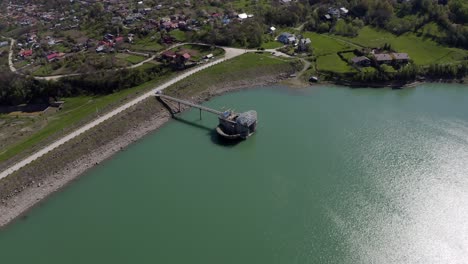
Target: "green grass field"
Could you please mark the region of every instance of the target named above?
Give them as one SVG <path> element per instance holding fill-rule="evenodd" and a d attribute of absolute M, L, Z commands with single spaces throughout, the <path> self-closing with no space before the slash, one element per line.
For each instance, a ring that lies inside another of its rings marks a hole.
<path fill-rule="evenodd" d="M 115 55 L 117 58 L 122 59 L 130 63 L 131 64 L 135 64 L 139 63 L 147 58 L 145 57 L 131 54 L 119 53 Z"/>
<path fill-rule="evenodd" d="M 247 53 L 245 54 L 220 64 L 215 65 L 203 71 L 199 72 L 169 88 L 168 87 L 168 92 L 174 92 L 178 89 L 180 91 L 190 86 L 190 90 L 183 90 L 184 96 L 189 96 L 204 90 L 208 87 L 215 85 L 229 83 L 241 79 L 254 79 L 258 76 L 269 74 L 274 74 L 285 69 L 292 69 L 291 62 L 295 60 L 278 58 L 266 53 L 256 54 L 258 53 Z"/>
<path fill-rule="evenodd" d="M 53 71 L 50 65 L 48 64 L 40 66 L 36 71 L 33 72 L 34 77 L 35 76 L 45 76 L 50 75 Z"/>
<path fill-rule="evenodd" d="M 275 49 L 283 46 L 283 44 L 277 41 L 268 41 L 270 42 L 263 43 L 261 47 L 267 49 Z"/>
<path fill-rule="evenodd" d="M 313 51 L 315 56 L 321 56 L 335 54 L 340 51 L 349 50 L 353 49 L 356 47 L 340 40 L 332 38 L 328 36 L 312 32 L 304 32 L 304 37 L 310 38 L 312 42 Z"/>
<path fill-rule="evenodd" d="M 426 65 L 436 63 L 450 63 L 463 60 L 468 56 L 468 51 L 462 49 L 446 47 L 439 44 L 430 39 L 425 39 L 417 36 L 413 33 L 409 33 L 399 36 L 394 35 L 388 32 L 381 30 L 377 30 L 370 27 L 365 27 L 360 30 L 358 37 L 352 38 L 337 36 L 334 37 L 362 46 L 369 47 L 380 47 L 387 43 L 391 45 L 393 49 L 399 52 L 407 52 L 417 65 Z"/>
<path fill-rule="evenodd" d="M 66 53 L 70 52 L 70 49 L 66 47 L 62 44 L 57 44 L 53 46 L 52 49 L 57 51 L 60 52 Z"/>
<path fill-rule="evenodd" d="M 331 54 L 333 55 L 326 55 L 317 57 L 317 68 L 320 72 L 320 70 L 327 71 L 331 71 L 339 73 L 344 73 L 351 72 L 355 71 L 354 68 L 350 67 L 347 63 L 341 60 L 336 54 Z"/>
<path fill-rule="evenodd" d="M 151 51 L 160 51 L 164 49 L 164 47 L 155 40 L 152 40 L 151 37 L 145 37 L 147 38 L 138 39 L 137 38 L 135 42 L 132 46 L 132 50 Z"/>
<path fill-rule="evenodd" d="M 313 54 L 317 59 L 317 70 L 331 71 L 341 73 L 351 72 L 355 70 L 341 59 L 337 54 L 337 52 L 354 49 L 355 46 L 331 37 L 324 35 L 312 32 L 305 32 L 303 36 L 312 39 Z"/>
<path fill-rule="evenodd" d="M 348 52 L 340 54 L 347 60 L 349 61 L 350 60 L 355 57 L 357 56 L 352 52 Z"/>
<path fill-rule="evenodd" d="M 131 55 L 126 58 L 127 61 L 133 64 L 137 64 L 146 59 L 146 58 L 141 56 L 135 55 Z"/>
<path fill-rule="evenodd" d="M 185 42 L 187 39 L 185 32 L 182 31 L 177 29 L 178 30 L 173 30 L 168 33 L 178 41 L 181 42 Z"/>

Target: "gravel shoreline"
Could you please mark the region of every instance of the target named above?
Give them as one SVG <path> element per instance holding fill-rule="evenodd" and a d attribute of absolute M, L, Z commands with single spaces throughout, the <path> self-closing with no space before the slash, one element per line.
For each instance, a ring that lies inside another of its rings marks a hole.
<path fill-rule="evenodd" d="M 141 106 L 136 106 L 132 109 L 124 112 L 84 134 L 82 138 L 78 138 L 75 142 L 70 142 L 49 153 L 42 158 L 11 176 L 16 177 L 26 177 L 30 180 L 20 188 L 16 188 L 8 198 L 0 200 L 0 228 L 3 228 L 16 219 L 26 216 L 29 210 L 43 201 L 50 195 L 60 190 L 86 172 L 138 140 L 161 127 L 171 119 L 170 115 L 156 100 L 150 101 L 149 100 L 138 105 L 146 104 L 151 105 L 150 110 Z M 215 96 L 238 90 L 274 84 L 285 78 L 285 74 L 280 75 L 260 76 L 254 80 L 244 80 L 227 83 L 216 87 L 212 87 L 189 99 L 198 102 L 206 101 Z M 107 126 L 116 126 L 120 120 L 126 121 L 124 131 L 102 144 L 98 139 L 109 132 Z M 84 153 L 73 153 L 76 147 L 85 142 L 90 146 Z M 69 155 L 75 157 L 70 161 L 63 161 L 64 164 L 59 164 L 63 155 Z M 147 116 L 142 122 L 135 120 L 135 116 L 143 113 Z"/>

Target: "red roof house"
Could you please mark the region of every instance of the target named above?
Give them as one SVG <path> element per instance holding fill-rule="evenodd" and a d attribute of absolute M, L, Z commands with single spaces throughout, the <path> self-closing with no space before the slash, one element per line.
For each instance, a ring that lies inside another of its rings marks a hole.
<path fill-rule="evenodd" d="M 59 59 L 65 55 L 64 53 L 62 53 L 54 52 L 50 54 L 46 56 L 46 57 L 49 63 L 50 62 L 51 62 Z"/>
<path fill-rule="evenodd" d="M 58 57 L 58 53 L 52 53 L 46 56 L 46 57 L 49 62 L 51 62 L 57 59 Z"/>
<path fill-rule="evenodd" d="M 192 56 L 188 53 L 184 53 L 182 56 L 185 58 L 183 59 L 189 60 L 191 57 Z"/>
<path fill-rule="evenodd" d="M 124 40 L 125 39 L 121 36 L 120 36 L 116 38 L 115 41 L 117 43 L 123 42 Z"/>
<path fill-rule="evenodd" d="M 21 51 L 20 51 L 19 55 L 22 57 L 28 57 L 32 55 L 33 53 L 33 51 L 31 50 L 23 50 Z"/>

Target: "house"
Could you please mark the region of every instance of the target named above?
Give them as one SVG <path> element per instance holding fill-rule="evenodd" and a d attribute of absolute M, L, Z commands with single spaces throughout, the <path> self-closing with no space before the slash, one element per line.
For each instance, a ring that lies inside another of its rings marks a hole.
<path fill-rule="evenodd" d="M 332 17 L 334 17 L 339 18 L 340 16 L 340 10 L 337 8 L 330 7 L 328 10 L 328 14 Z"/>
<path fill-rule="evenodd" d="M 308 51 L 309 45 L 311 44 L 311 40 L 308 38 L 301 38 L 298 43 L 298 51 L 300 52 L 304 52 Z"/>
<path fill-rule="evenodd" d="M 377 63 L 380 64 L 389 64 L 391 63 L 393 59 L 391 55 L 389 54 L 381 53 L 383 54 L 374 54 L 374 57 Z"/>
<path fill-rule="evenodd" d="M 60 55 L 59 57 L 59 53 L 55 52 L 52 53 L 46 56 L 46 60 L 47 59 L 49 63 L 59 59 Z"/>
<path fill-rule="evenodd" d="M 291 44 L 296 42 L 296 38 L 293 34 L 285 32 L 284 32 L 280 34 L 277 39 L 278 41 L 284 44 Z"/>
<path fill-rule="evenodd" d="M 3 47 L 8 46 L 8 41 L 2 41 L 4 42 L 0 42 L 0 47 Z"/>
<path fill-rule="evenodd" d="M 106 52 L 106 46 L 105 45 L 101 45 L 97 47 L 96 50 L 97 53 L 102 52 Z"/>
<path fill-rule="evenodd" d="M 276 28 L 272 26 L 269 28 L 269 32 L 272 33 L 274 33 L 276 30 Z"/>
<path fill-rule="evenodd" d="M 360 57 L 355 57 L 351 59 L 351 61 L 354 65 L 362 67 L 366 67 L 370 66 L 371 62 L 372 61 L 368 58 L 364 56 L 358 56 Z"/>
<path fill-rule="evenodd" d="M 341 15 L 346 16 L 349 12 L 349 10 L 347 8 L 343 7 L 342 7 L 338 10 L 340 10 Z"/>
<path fill-rule="evenodd" d="M 112 17 L 111 22 L 111 24 L 116 25 L 121 24 L 122 22 L 122 18 L 119 16 L 114 16 L 116 17 Z"/>
<path fill-rule="evenodd" d="M 325 14 L 324 16 L 326 20 L 331 20 L 332 18 L 329 14 Z"/>
<path fill-rule="evenodd" d="M 32 50 L 21 50 L 19 54 L 19 56 L 24 58 L 27 57 L 32 56 L 33 52 Z"/>
<path fill-rule="evenodd" d="M 170 50 L 166 51 L 161 54 L 162 58 L 162 59 L 171 60 L 175 59 L 177 56 L 177 54 L 173 51 Z"/>
<path fill-rule="evenodd" d="M 134 38 L 134 34 L 130 34 L 132 33 L 128 34 L 127 39 L 127 40 L 129 43 L 133 43 Z"/>
<path fill-rule="evenodd" d="M 178 24 L 178 28 L 182 30 L 186 30 L 187 29 L 187 25 L 186 21 L 179 21 Z"/>
<path fill-rule="evenodd" d="M 104 37 L 105 40 L 109 40 L 109 41 L 114 39 L 114 35 L 109 33 L 107 33 Z"/>
<path fill-rule="evenodd" d="M 248 16 L 246 13 L 240 13 L 242 14 L 238 14 L 238 18 L 241 20 L 243 20 L 249 17 Z"/>
<path fill-rule="evenodd" d="M 406 53 L 392 53 L 391 55 L 397 64 L 398 63 L 405 63 L 409 62 L 410 58 L 408 54 Z"/>
<path fill-rule="evenodd" d="M 181 55 L 184 59 L 185 61 L 186 59 L 186 61 L 191 59 L 191 55 L 189 53 L 185 53 Z"/>
<path fill-rule="evenodd" d="M 222 19 L 222 23 L 225 25 L 230 24 L 231 23 L 231 19 L 227 18 L 229 17 L 225 17 Z"/>
<path fill-rule="evenodd" d="M 204 59 L 210 59 L 214 57 L 213 54 L 209 53 L 211 54 L 207 54 L 205 57 L 204 55 Z"/>
<path fill-rule="evenodd" d="M 161 29 L 165 29 L 169 31 L 173 29 L 177 29 L 179 26 L 179 24 L 177 23 L 175 23 L 171 21 L 166 21 L 162 23 L 160 27 Z"/>

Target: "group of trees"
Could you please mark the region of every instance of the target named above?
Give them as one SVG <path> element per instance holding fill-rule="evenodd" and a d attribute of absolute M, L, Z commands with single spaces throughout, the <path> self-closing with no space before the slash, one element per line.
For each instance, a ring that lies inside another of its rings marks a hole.
<path fill-rule="evenodd" d="M 426 76 L 429 78 L 447 78 L 445 79 L 462 78 L 468 76 L 468 63 L 465 63 L 459 64 L 433 64 L 426 67 L 420 66 L 413 64 L 409 64 L 402 67 L 396 72 L 389 72 L 384 70 L 384 68 L 380 68 L 376 71 L 366 72 L 364 71 L 353 75 L 352 78 L 353 81 L 365 82 L 382 82 L 394 80 L 405 81 L 410 81 L 414 80 L 419 76 L 423 77 Z"/>
<path fill-rule="evenodd" d="M 275 25 L 291 27 L 296 25 L 300 22 L 304 21 L 308 16 L 310 11 L 310 7 L 308 7 L 299 2 L 295 2 L 286 6 L 272 7 L 265 12 L 264 17 L 264 22 L 269 25 Z"/>
<path fill-rule="evenodd" d="M 16 105 L 25 103 L 36 102 L 44 102 L 48 99 L 47 95 L 49 94 L 53 95 L 55 93 L 51 90 L 53 89 L 49 83 L 36 80 L 30 77 L 23 76 L 12 73 L 8 71 L 0 71 L 0 105 Z"/>
<path fill-rule="evenodd" d="M 4 71 L 0 72 L 0 105 L 15 105 L 27 103 L 47 103 L 50 97 L 58 97 L 75 96 L 85 94 L 109 94 L 124 89 L 136 86 L 163 75 L 170 69 L 159 65 L 151 68 L 143 69 L 126 69 L 118 72 L 106 71 L 74 77 L 65 78 L 57 81 L 47 81 L 37 80 L 31 77 L 15 74 L 8 71 Z"/>
<path fill-rule="evenodd" d="M 355 35 L 358 29 L 363 26 L 355 23 L 353 19 L 357 18 L 365 24 L 379 27 L 398 35 L 410 32 L 419 32 L 420 29 L 429 23 L 434 22 L 439 26 L 442 33 L 437 36 L 430 36 L 440 43 L 459 47 L 468 48 L 468 2 L 465 0 L 417 0 L 407 1 L 385 0 L 353 0 L 339 1 L 317 0 L 309 0 L 308 3 L 313 6 L 306 24 L 306 29 L 321 33 L 326 32 L 331 32 L 342 35 L 351 36 Z M 340 19 L 325 20 L 323 15 L 327 14 L 329 6 L 335 7 L 344 6 L 350 10 L 349 15 Z"/>
<path fill-rule="evenodd" d="M 237 23 L 232 23 L 228 25 L 220 27 L 213 26 L 209 26 L 202 32 L 192 35 L 192 41 L 202 41 L 206 43 L 225 46 L 245 46 L 251 48 L 257 47 L 261 46 L 263 39 L 263 35 L 265 31 L 265 26 L 256 19 L 250 19 L 241 24 Z"/>

